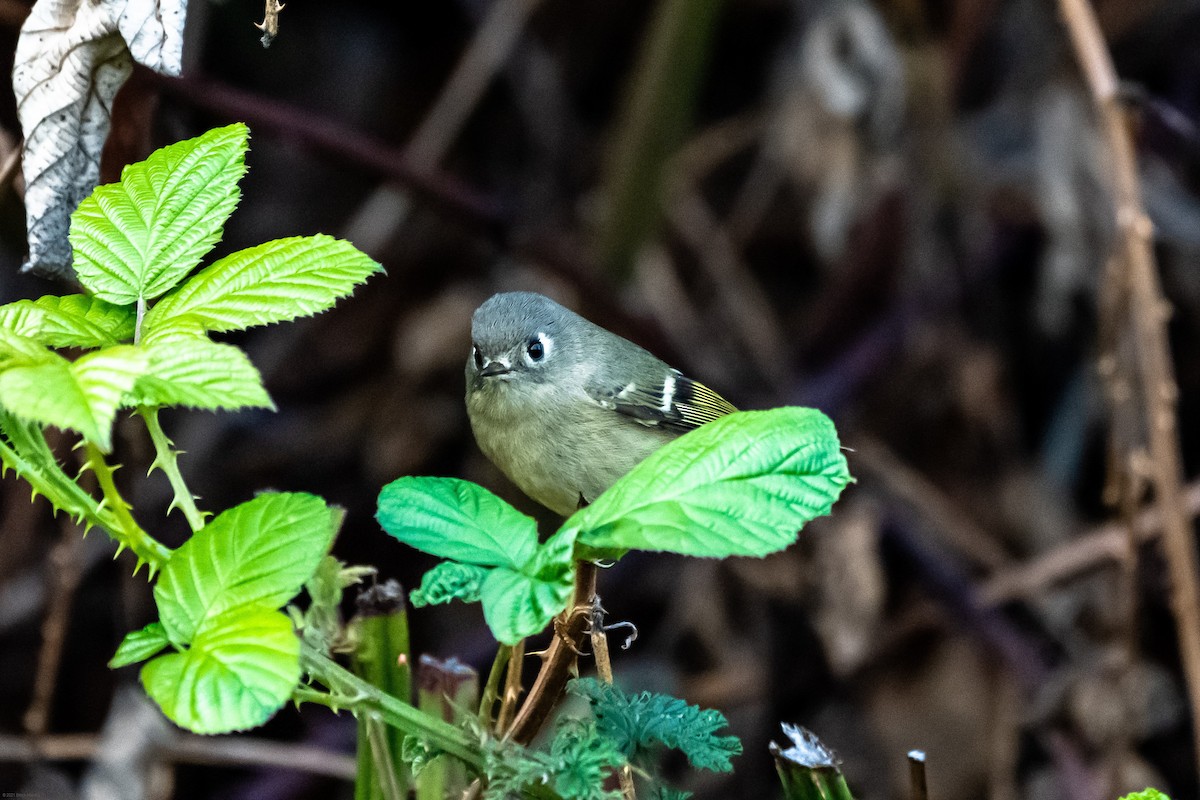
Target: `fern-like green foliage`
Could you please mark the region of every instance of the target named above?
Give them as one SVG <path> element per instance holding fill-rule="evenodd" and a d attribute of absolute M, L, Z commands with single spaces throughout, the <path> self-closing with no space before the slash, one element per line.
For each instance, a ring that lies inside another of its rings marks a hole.
<path fill-rule="evenodd" d="M 530 787 L 547 787 L 564 800 L 618 800 L 622 796 L 619 790 L 605 789 L 606 780 L 625 763 L 625 757 L 610 740 L 597 732 L 595 721 L 566 716 L 557 721 L 548 750 L 529 749 L 506 740 L 487 739 L 484 745 L 484 770 L 488 784 L 483 796 L 487 800 L 503 800 L 524 795 Z"/>
<path fill-rule="evenodd" d="M 1148 788 L 1141 791 L 1126 795 L 1120 800 L 1171 800 L 1168 796 L 1159 790 L 1152 788 Z"/>
<path fill-rule="evenodd" d="M 603 683 L 593 678 L 581 678 L 568 683 L 568 691 L 589 700 L 596 719 L 598 733 L 612 742 L 631 762 L 661 746 L 681 751 L 694 767 L 717 772 L 732 771 L 731 759 L 742 752 L 741 743 L 735 736 L 717 734 L 729 724 L 719 711 L 700 708 L 670 696 L 646 692 L 629 695 L 614 685 Z"/>

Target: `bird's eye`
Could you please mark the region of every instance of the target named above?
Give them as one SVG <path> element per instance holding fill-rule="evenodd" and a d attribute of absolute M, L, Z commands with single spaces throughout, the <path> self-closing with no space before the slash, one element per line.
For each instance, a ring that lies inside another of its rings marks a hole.
<path fill-rule="evenodd" d="M 527 351 L 528 356 L 534 361 L 539 361 L 545 356 L 545 349 L 544 345 L 540 339 L 535 339 L 528 344 Z"/>
<path fill-rule="evenodd" d="M 483 357 L 478 347 L 473 344 L 472 352 L 474 363 L 477 369 L 482 369 L 483 365 Z"/>

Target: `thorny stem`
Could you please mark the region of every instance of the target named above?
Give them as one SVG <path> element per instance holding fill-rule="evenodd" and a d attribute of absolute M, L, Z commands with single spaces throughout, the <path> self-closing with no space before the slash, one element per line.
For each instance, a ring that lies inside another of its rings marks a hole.
<path fill-rule="evenodd" d="M 498 735 L 504 735 L 511 726 L 516 709 L 521 690 L 521 681 L 522 669 L 525 653 L 525 640 L 522 640 L 512 647 L 507 666 L 504 689 L 496 724 L 496 731 Z"/>
<path fill-rule="evenodd" d="M 479 725 L 484 729 L 492 729 L 493 715 L 493 709 L 498 696 L 500 681 L 505 669 L 512 655 L 512 646 L 501 644 L 498 649 L 482 693 L 478 714 Z"/>
<path fill-rule="evenodd" d="M 97 446 L 86 442 L 87 465 L 94 473 L 104 498 L 103 507 L 112 513 L 116 528 L 109 530 L 119 542 L 118 553 L 126 546 L 137 555 L 139 564 L 146 563 L 152 576 L 164 566 L 171 551 L 140 527 L 131 514 L 131 506 L 124 500 L 116 486 L 113 475 L 114 471 L 105 459 L 103 454 Z"/>
<path fill-rule="evenodd" d="M 507 733 L 509 739 L 527 745 L 537 734 L 562 694 L 575 664 L 581 643 L 590 626 L 592 605 L 596 587 L 597 566 L 589 561 L 577 561 L 572 605 L 555 621 L 555 635 L 543 658 L 543 664 L 527 697 Z"/>
<path fill-rule="evenodd" d="M 167 477 L 174 492 L 172 506 L 180 509 L 194 533 L 205 526 L 205 514 L 199 510 L 178 466 L 179 451 L 174 449 L 172 441 L 166 436 L 159 419 L 159 408 L 155 406 L 141 406 L 137 411 L 144 421 L 156 451 L 156 458 L 150 469 L 157 467 L 162 470 Z"/>
<path fill-rule="evenodd" d="M 597 672 L 604 682 L 611 685 L 614 679 L 608 647 L 607 634 L 604 625 L 604 611 L 596 597 L 593 608 L 590 636 Z M 636 794 L 630 765 L 626 762 L 617 773 L 621 792 L 625 800 L 636 800 Z"/>
<path fill-rule="evenodd" d="M 1157 275 L 1152 246 L 1153 227 L 1143 208 L 1137 163 L 1126 114 L 1119 97 L 1117 76 L 1095 13 L 1087 0 L 1060 0 L 1060 9 L 1082 71 L 1100 116 L 1107 144 L 1114 183 L 1120 271 L 1130 302 L 1127 319 L 1136 349 L 1138 374 L 1149 447 L 1151 484 L 1163 514 L 1163 543 L 1171 581 L 1171 597 L 1191 711 L 1197 760 L 1200 764 L 1200 569 L 1190 524 L 1182 500 L 1182 465 L 1176 415 L 1177 390 L 1166 331 L 1167 306 Z"/>
<path fill-rule="evenodd" d="M 298 689 L 292 695 L 301 701 L 318 702 L 329 707 L 349 710 L 357 714 L 374 714 L 388 724 L 425 741 L 432 746 L 460 760 L 478 771 L 482 766 L 482 755 L 476 743 L 461 729 L 421 711 L 360 678 L 308 644 L 301 642 L 301 668 L 330 689 L 330 694 Z"/>

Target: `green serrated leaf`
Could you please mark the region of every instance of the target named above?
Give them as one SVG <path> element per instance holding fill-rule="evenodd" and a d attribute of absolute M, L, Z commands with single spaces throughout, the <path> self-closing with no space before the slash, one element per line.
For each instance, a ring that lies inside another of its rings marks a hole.
<path fill-rule="evenodd" d="M 518 571 L 530 561 L 537 549 L 537 529 L 536 522 L 481 486 L 468 481 L 450 478 L 405 476 L 385 486 L 379 496 L 376 518 L 386 532 L 408 545 L 436 556 L 468 564 L 505 567 Z"/>
<path fill-rule="evenodd" d="M 147 160 L 124 167 L 120 182 L 100 186 L 73 212 L 69 237 L 74 253 L 74 268 L 81 283 L 100 299 L 121 305 L 153 299 L 171 288 L 198 264 L 203 256 L 220 240 L 224 224 L 240 199 L 238 183 L 245 171 L 244 160 L 250 132 L 240 123 L 208 131 L 201 136 L 158 149 Z"/>
<path fill-rule="evenodd" d="M 18 365 L 31 365 L 51 363 L 62 361 L 62 357 L 52 351 L 43 343 L 29 334 L 15 331 L 4 327 L 0 327 L 0 368 Z"/>
<path fill-rule="evenodd" d="M 307 316 L 326 310 L 382 267 L 348 242 L 325 235 L 279 239 L 228 255 L 198 273 L 155 305 L 145 317 L 145 330 L 149 338 L 175 330 L 233 331 Z"/>
<path fill-rule="evenodd" d="M 1141 791 L 1126 795 L 1120 800 L 1171 800 L 1168 796 L 1159 790 L 1152 788 L 1148 788 Z"/>
<path fill-rule="evenodd" d="M 170 644 L 161 622 L 152 622 L 140 630 L 131 632 L 125 636 L 108 665 L 113 669 L 140 662 L 155 655 Z"/>
<path fill-rule="evenodd" d="M 186 651 L 157 657 L 143 667 L 140 676 L 147 693 L 173 722 L 195 733 L 213 734 L 244 730 L 266 723 L 290 697 L 300 678 L 300 642 L 288 617 L 277 610 L 244 607 L 206 618 Z"/>
<path fill-rule="evenodd" d="M 122 397 L 131 389 L 148 364 L 146 352 L 132 346 L 118 345 L 89 353 L 72 362 L 52 353 L 43 362 L 24 366 L 12 366 L 0 372 L 0 405 L 16 416 L 43 424 L 76 431 L 105 451 L 111 448 L 112 425 Z"/>
<path fill-rule="evenodd" d="M 53 347 L 77 347 L 88 348 L 114 345 L 133 336 L 136 315 L 132 308 L 115 305 L 87 295 L 75 294 L 66 296 L 46 295 L 34 301 L 21 300 L 0 307 L 0 326 Z"/>
<path fill-rule="evenodd" d="M 555 792 L 562 797 L 577 800 L 616 800 L 624 795 L 618 790 L 605 788 L 606 782 L 614 770 L 625 763 L 625 757 L 610 740 L 598 734 L 594 721 L 565 716 L 559 718 L 550 747 L 550 760 L 553 766 Z"/>
<path fill-rule="evenodd" d="M 737 737 L 716 735 L 729 724 L 723 714 L 713 709 L 703 709 L 670 696 L 645 692 L 629 695 L 614 685 L 603 683 L 593 678 L 578 678 L 568 683 L 568 692 L 585 698 L 591 703 L 599 734 L 610 739 L 625 756 L 634 760 L 638 751 L 660 744 L 681 751 L 693 766 L 717 772 L 728 772 L 732 769 L 731 758 L 741 754 L 742 746 Z"/>
<path fill-rule="evenodd" d="M 572 557 L 574 531 L 560 531 L 540 547 L 525 569 L 519 572 L 506 568 L 494 568 L 484 579 L 480 592 L 485 620 L 493 635 L 502 643 L 512 645 L 524 638 L 543 631 L 553 618 L 566 607 L 573 589 L 574 563 Z"/>
<path fill-rule="evenodd" d="M 761 556 L 790 546 L 803 524 L 827 513 L 851 477 L 833 423 L 815 409 L 790 407 L 759 411 L 736 412 L 706 424 L 663 446 L 591 503 L 568 519 L 563 527 L 578 530 L 580 545 L 601 550 L 639 549 L 708 557 Z"/>
<path fill-rule="evenodd" d="M 300 493 L 264 493 L 217 516 L 173 553 L 155 587 L 154 594 L 160 616 L 170 640 L 179 647 L 188 644 L 207 619 L 233 609 L 248 607 L 278 608 L 297 594 L 330 548 L 342 513 L 327 506 L 319 496 Z"/>
<path fill-rule="evenodd" d="M 184 406 L 200 409 L 276 408 L 263 385 L 261 375 L 243 351 L 236 346 L 214 342 L 202 336 L 172 336 L 144 346 L 149 355 L 149 366 L 124 401 L 124 405 Z"/>
<path fill-rule="evenodd" d="M 409 600 L 413 607 L 443 604 L 456 600 L 468 603 L 479 602 L 483 583 L 491 569 L 487 567 L 447 561 L 436 565 L 425 573 L 419 587 L 410 593 Z"/>

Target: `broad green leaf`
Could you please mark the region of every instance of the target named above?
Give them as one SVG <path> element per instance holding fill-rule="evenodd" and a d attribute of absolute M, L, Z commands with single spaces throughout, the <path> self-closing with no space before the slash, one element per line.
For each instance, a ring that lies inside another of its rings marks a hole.
<path fill-rule="evenodd" d="M 241 198 L 238 183 L 245 171 L 244 159 L 248 144 L 248 128 L 238 123 L 159 149 L 146 160 L 123 168 L 120 182 L 99 186 L 73 213 L 69 237 L 74 253 L 74 267 L 81 283 L 100 299 L 122 305 L 156 298 L 177 284 L 220 239 L 225 222 Z"/>
<path fill-rule="evenodd" d="M 813 518 L 825 515 L 851 478 L 832 421 L 815 409 L 789 407 L 760 411 L 737 412 L 701 426 L 660 448 L 589 505 L 568 519 L 563 527 L 579 531 L 581 545 L 602 550 L 635 549 L 672 552 L 704 557 L 761 556 L 787 547 L 795 540 L 800 528 Z"/>
<path fill-rule="evenodd" d="M 484 580 L 480 593 L 486 623 L 496 639 L 506 644 L 514 644 L 521 639 L 544 630 L 554 616 L 565 608 L 573 590 L 574 566 L 572 555 L 575 533 L 570 530 L 560 530 L 538 548 L 532 559 L 518 572 L 505 568 L 494 569 Z"/>
<path fill-rule="evenodd" d="M 34 301 L 21 300 L 0 307 L 0 326 L 53 347 L 78 347 L 89 348 L 113 345 L 132 337 L 134 331 L 135 315 L 132 308 L 115 305 L 91 296 L 76 294 L 67 296 L 47 295 Z"/>
<path fill-rule="evenodd" d="M 464 563 L 485 566 L 503 566 L 518 571 L 529 561 L 537 548 L 537 523 L 479 485 L 459 479 L 405 476 L 385 486 L 379 496 L 376 518 L 386 532 L 408 545 L 436 556 Z"/>
<path fill-rule="evenodd" d="M 52 354 L 54 358 L 35 364 L 9 367 L 0 371 L 0 405 L 15 415 L 39 423 L 76 431 L 105 451 L 110 450 L 112 425 L 122 397 L 129 391 L 147 366 L 148 358 L 145 352 L 133 346 L 121 345 L 88 353 L 73 362 Z"/>
<path fill-rule="evenodd" d="M 45 344 L 33 337 L 31 333 L 13 330 L 0 325 L 0 369 L 11 366 L 53 363 L 66 360 L 47 348 Z"/>
<path fill-rule="evenodd" d="M 144 346 L 149 354 L 149 366 L 125 400 L 125 405 L 182 406 L 203 409 L 233 409 L 252 407 L 275 409 L 262 383 L 261 375 L 242 350 L 232 345 L 216 343 L 203 336 L 173 336 Z"/>
<path fill-rule="evenodd" d="M 202 270 L 157 303 L 148 313 L 144 323 L 147 336 L 152 337 L 174 330 L 233 331 L 307 316 L 326 310 L 382 267 L 348 242 L 325 235 L 291 237 L 272 241 L 228 255 Z"/>
<path fill-rule="evenodd" d="M 494 637 L 504 644 L 513 645 L 524 638 L 538 633 L 545 629 L 555 615 L 564 609 L 572 593 L 571 581 L 555 583 L 545 581 L 503 568 L 495 568 L 485 577 L 480 594 L 485 620 Z"/>
<path fill-rule="evenodd" d="M 160 616 L 171 642 L 180 647 L 191 641 L 206 620 L 230 610 L 244 607 L 277 608 L 295 596 L 314 572 L 331 545 L 342 514 L 315 495 L 299 493 L 264 493 L 217 516 L 173 553 L 155 587 L 154 594 Z"/>
<path fill-rule="evenodd" d="M 423 575 L 420 586 L 410 593 L 409 600 L 413 607 L 443 604 L 456 600 L 468 603 L 479 602 L 483 583 L 492 568 L 449 561 L 445 561 L 434 566 Z"/>
<path fill-rule="evenodd" d="M 190 647 L 185 651 L 157 657 L 142 668 L 140 676 L 147 693 L 173 722 L 195 733 L 213 734 L 244 730 L 266 723 L 290 697 L 300 678 L 300 642 L 288 617 L 280 611 L 261 608 L 236 609 L 210 618 L 197 630 Z"/>
<path fill-rule="evenodd" d="M 161 622 L 152 622 L 140 630 L 131 632 L 125 636 L 108 665 L 113 669 L 140 662 L 155 655 L 170 644 Z"/>

